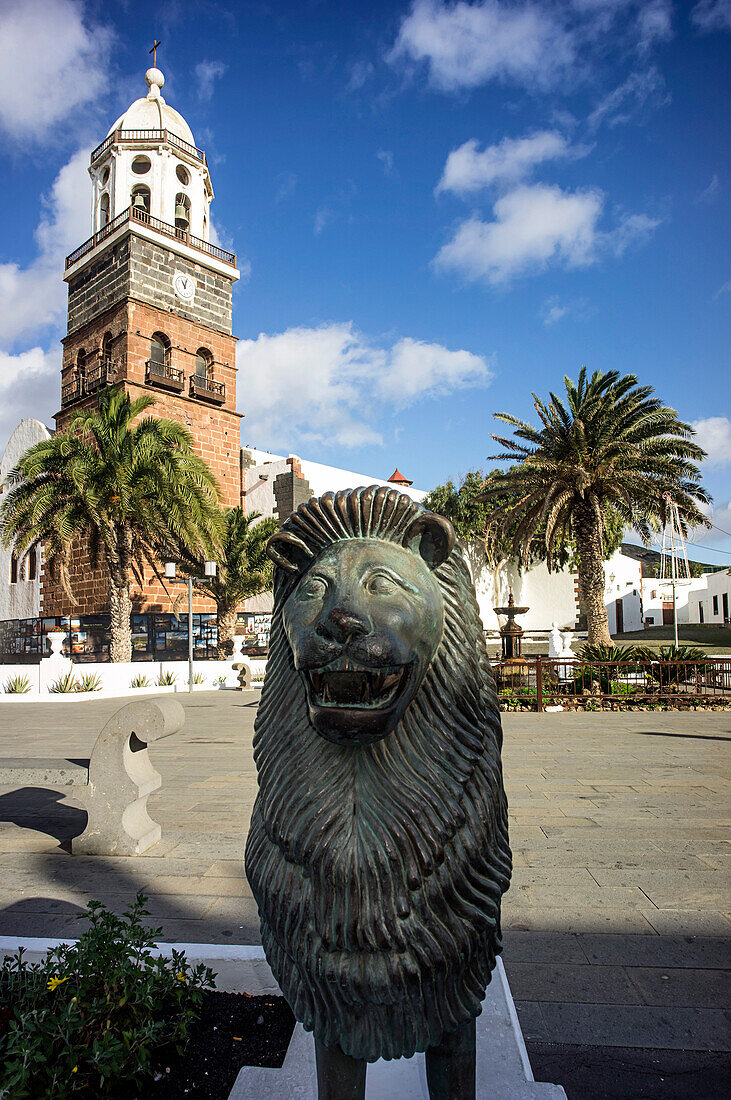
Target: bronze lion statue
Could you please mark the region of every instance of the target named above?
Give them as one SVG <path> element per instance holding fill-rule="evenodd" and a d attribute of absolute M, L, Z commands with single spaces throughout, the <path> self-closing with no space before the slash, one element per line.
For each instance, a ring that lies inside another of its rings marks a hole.
<path fill-rule="evenodd" d="M 395 488 L 372 486 L 311 499 L 290 516 L 267 546 L 276 567 L 269 659 L 253 740 L 259 787 L 246 848 L 246 872 L 259 909 L 263 944 L 271 969 L 295 1015 L 315 1035 L 320 1097 L 363 1097 L 366 1063 L 425 1052 L 431 1098 L 474 1097 L 475 1023 L 501 946 L 500 899 L 509 884 L 511 863 L 500 755 L 502 736 L 499 712 L 472 583 L 449 521 L 426 511 Z"/>

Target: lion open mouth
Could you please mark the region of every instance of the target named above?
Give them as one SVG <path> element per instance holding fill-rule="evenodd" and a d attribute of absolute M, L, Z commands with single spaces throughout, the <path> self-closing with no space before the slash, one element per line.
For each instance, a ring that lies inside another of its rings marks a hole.
<path fill-rule="evenodd" d="M 311 702 L 319 707 L 364 708 L 375 709 L 389 707 L 394 701 L 407 680 L 408 665 L 386 666 L 376 669 L 359 666 L 343 657 L 326 668 L 317 670 L 305 670 Z"/>

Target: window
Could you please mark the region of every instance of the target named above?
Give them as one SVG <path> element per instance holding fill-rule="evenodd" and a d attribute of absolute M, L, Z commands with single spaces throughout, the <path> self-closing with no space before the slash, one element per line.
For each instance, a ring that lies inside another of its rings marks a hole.
<path fill-rule="evenodd" d="M 151 161 L 147 156 L 141 155 L 134 158 L 131 165 L 133 173 L 140 175 L 146 174 L 151 169 Z"/>
<path fill-rule="evenodd" d="M 190 175 L 186 167 L 182 164 L 178 164 L 176 167 L 176 175 L 178 179 L 185 187 L 190 183 Z"/>
<path fill-rule="evenodd" d="M 719 614 L 719 603 L 718 596 L 714 594 L 713 599 L 713 615 L 716 616 Z"/>
<path fill-rule="evenodd" d="M 138 213 L 143 212 L 149 214 L 151 207 L 151 195 L 149 187 L 142 185 L 136 185 L 131 192 L 131 199 L 132 205 Z"/>
<path fill-rule="evenodd" d="M 698 607 L 699 609 L 699 623 L 702 624 L 704 623 L 704 607 L 702 601 L 699 601 Z"/>
<path fill-rule="evenodd" d="M 107 225 L 110 219 L 110 199 L 109 195 L 106 191 L 101 197 L 100 208 L 100 229 Z"/>
<path fill-rule="evenodd" d="M 199 348 L 196 354 L 195 363 L 195 371 L 196 379 L 205 380 L 209 377 L 210 370 L 212 365 L 212 356 L 209 350 L 204 348 Z"/>
<path fill-rule="evenodd" d="M 170 342 L 168 338 L 164 333 L 156 332 L 151 339 L 151 353 L 150 357 L 152 362 L 161 365 L 168 365 L 170 358 Z"/>
<path fill-rule="evenodd" d="M 107 331 L 103 336 L 101 352 L 102 350 L 102 359 L 106 362 L 111 361 L 113 340 L 111 332 Z"/>
<path fill-rule="evenodd" d="M 29 553 L 28 558 L 28 578 L 31 582 L 37 579 L 37 570 L 38 560 L 37 558 L 38 552 L 37 548 L 33 548 Z"/>
<path fill-rule="evenodd" d="M 190 223 L 190 211 L 191 205 L 189 197 L 183 193 L 177 193 L 175 201 L 175 228 L 181 230 L 188 231 Z"/>
<path fill-rule="evenodd" d="M 108 166 L 103 169 L 100 179 L 101 186 L 106 186 L 110 176 L 110 170 Z"/>
<path fill-rule="evenodd" d="M 10 564 L 10 584 L 16 584 L 18 581 L 18 558 L 16 553 L 14 550 L 11 555 Z"/>
<path fill-rule="evenodd" d="M 86 356 L 85 349 L 81 348 L 77 353 L 76 364 L 76 370 L 78 377 L 83 378 L 85 374 L 86 366 Z"/>

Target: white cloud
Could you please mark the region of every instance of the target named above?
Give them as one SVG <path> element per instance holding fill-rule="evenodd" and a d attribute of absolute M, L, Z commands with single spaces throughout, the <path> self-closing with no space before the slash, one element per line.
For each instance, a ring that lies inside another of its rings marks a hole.
<path fill-rule="evenodd" d="M 96 101 L 107 85 L 112 34 L 108 28 L 91 24 L 85 16 L 83 3 L 66 0 L 4 0 L 0 7 L 0 129 L 19 144 L 26 145 L 53 137 L 56 128 L 69 121 L 74 111 L 78 112 L 80 122 L 88 122 L 88 105 Z"/>
<path fill-rule="evenodd" d="M 731 31 L 731 0 L 701 0 L 691 11 L 691 20 L 701 32 L 726 31 Z"/>
<path fill-rule="evenodd" d="M 731 463 L 731 421 L 728 417 L 716 416 L 694 421 L 692 425 L 696 432 L 696 441 L 707 453 L 707 457 L 704 461 L 706 467 L 722 467 Z"/>
<path fill-rule="evenodd" d="M 225 72 L 227 68 L 226 64 L 220 61 L 209 61 L 205 60 L 196 64 L 194 71 L 198 89 L 198 95 L 200 99 L 206 101 L 211 99 L 213 93 L 215 80 L 221 77 Z"/>
<path fill-rule="evenodd" d="M 494 220 L 488 223 L 475 216 L 460 224 L 451 241 L 444 245 L 434 260 L 438 268 L 457 271 L 469 280 L 484 280 L 493 284 L 503 283 L 515 276 L 544 268 L 552 261 L 574 267 L 592 262 L 597 232 L 597 224 L 603 208 L 603 194 L 596 190 L 566 192 L 555 186 L 537 184 L 519 187 L 498 199 L 494 206 Z"/>
<path fill-rule="evenodd" d="M 50 413 L 58 407 L 61 358 L 60 349 L 45 351 L 38 346 L 15 355 L 0 351 L 0 439 L 7 440 L 21 418 L 34 415 L 44 417 L 43 409 Z"/>
<path fill-rule="evenodd" d="M 553 295 L 546 299 L 541 308 L 540 315 L 545 325 L 549 327 L 555 324 L 569 314 L 571 308 L 567 305 L 561 304 L 557 295 Z"/>
<path fill-rule="evenodd" d="M 388 150 L 380 150 L 376 154 L 378 159 L 381 163 L 385 174 L 391 176 L 394 172 L 394 156 L 392 151 Z"/>
<path fill-rule="evenodd" d="M 721 182 L 718 173 L 713 173 L 711 179 L 706 187 L 700 192 L 695 201 L 699 203 L 710 202 L 718 192 L 721 186 Z"/>
<path fill-rule="evenodd" d="M 536 165 L 549 161 L 584 155 L 588 150 L 582 147 L 574 150 L 564 136 L 556 130 L 543 130 L 521 138 L 505 138 L 499 142 L 479 152 L 477 140 L 469 140 L 449 154 L 436 192 L 451 191 L 461 194 L 467 194 L 495 184 L 515 183 L 529 175 Z"/>
<path fill-rule="evenodd" d="M 56 177 L 48 195 L 42 199 L 42 216 L 35 233 L 38 249 L 38 256 L 26 267 L 10 262 L 0 264 L 0 347 L 8 348 L 25 335 L 32 333 L 34 338 L 39 330 L 60 320 L 66 307 L 66 288 L 61 278 L 64 256 L 90 235 L 87 167 L 91 150 L 85 148 L 77 151 Z"/>
<path fill-rule="evenodd" d="M 431 85 L 439 90 L 449 92 L 474 88 L 494 80 L 521 85 L 533 91 L 567 86 L 579 79 L 591 78 L 596 68 L 592 61 L 606 53 L 606 36 L 613 31 L 616 41 L 644 55 L 672 34 L 670 0 L 565 0 L 549 4 L 528 0 L 506 3 L 495 0 L 481 0 L 471 3 L 461 0 L 415 0 L 402 21 L 395 44 L 386 58 L 392 63 L 426 64 Z"/>
<path fill-rule="evenodd" d="M 561 73 L 575 62 L 575 48 L 571 37 L 552 10 L 530 2 L 510 6 L 491 0 L 471 5 L 460 0 L 454 4 L 433 0 L 415 0 L 410 11 L 402 22 L 396 42 L 389 56 L 393 62 L 403 57 L 413 62 L 426 62 L 429 68 L 429 79 L 433 86 L 444 91 L 473 88 L 494 79 L 549 88 Z"/>
<path fill-rule="evenodd" d="M 634 72 L 620 85 L 615 88 L 602 99 L 588 117 L 588 125 L 591 130 L 596 130 L 600 125 L 605 124 L 612 128 L 626 123 L 638 117 L 642 118 L 648 110 L 658 108 L 669 104 L 671 98 L 666 89 L 664 80 L 657 68 L 653 66 L 646 71 Z"/>
<path fill-rule="evenodd" d="M 718 299 L 722 295 L 726 293 L 731 293 L 731 279 L 722 284 L 713 296 L 713 300 Z"/>
<path fill-rule="evenodd" d="M 433 261 L 438 269 L 455 271 L 471 282 L 482 280 L 494 285 L 505 283 L 514 277 L 539 271 L 552 264 L 571 268 L 593 264 L 607 251 L 620 257 L 632 243 L 640 243 L 660 222 L 645 215 L 623 215 L 614 230 L 600 230 L 599 221 L 604 209 L 604 194 L 598 189 L 566 191 L 557 186 L 535 184 L 520 186 L 499 198 L 493 206 L 494 220 L 487 222 L 475 215 L 459 224 L 451 240 L 445 244 Z"/>
<path fill-rule="evenodd" d="M 353 447 L 382 445 L 383 408 L 402 408 L 418 400 L 442 395 L 462 387 L 487 384 L 492 374 L 483 357 L 463 350 L 452 351 L 440 345 L 405 338 L 388 347 L 374 343 L 356 330 L 352 323 L 328 323 L 316 328 L 296 327 L 274 335 L 262 334 L 256 339 L 238 341 L 237 365 L 244 381 L 247 436 L 291 446 L 304 443 Z"/>

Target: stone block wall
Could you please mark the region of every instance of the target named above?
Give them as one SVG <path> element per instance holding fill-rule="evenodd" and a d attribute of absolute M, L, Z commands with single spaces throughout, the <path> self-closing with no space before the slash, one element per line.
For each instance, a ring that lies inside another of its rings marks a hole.
<path fill-rule="evenodd" d="M 225 334 L 232 334 L 232 281 L 205 267 L 180 256 L 161 245 L 132 235 L 130 253 L 130 292 L 133 297 L 164 310 L 173 311 L 196 324 L 203 324 Z M 178 272 L 188 275 L 196 282 L 196 293 L 193 302 L 186 304 L 176 297 L 173 287 L 173 276 Z"/>
<path fill-rule="evenodd" d="M 67 332 L 71 333 L 86 325 L 100 314 L 125 298 L 130 289 L 130 258 L 132 238 L 127 237 L 112 246 L 70 280 L 68 290 L 68 321 Z"/>

